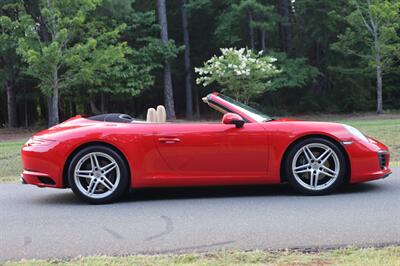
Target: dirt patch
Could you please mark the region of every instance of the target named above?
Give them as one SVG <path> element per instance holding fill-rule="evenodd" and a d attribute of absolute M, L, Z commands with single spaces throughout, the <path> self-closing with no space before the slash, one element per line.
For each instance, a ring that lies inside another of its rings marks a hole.
<path fill-rule="evenodd" d="M 21 128 L 12 129 L 4 128 L 0 128 L 0 141 L 16 140 L 23 139 L 27 139 L 37 132 L 41 130 L 40 128 L 27 128 L 29 129 Z"/>

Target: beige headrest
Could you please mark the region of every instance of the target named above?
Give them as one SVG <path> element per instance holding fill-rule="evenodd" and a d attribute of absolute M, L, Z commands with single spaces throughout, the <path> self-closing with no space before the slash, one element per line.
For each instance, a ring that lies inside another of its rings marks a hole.
<path fill-rule="evenodd" d="M 146 121 L 149 122 L 157 122 L 157 114 L 155 109 L 153 108 L 149 108 L 147 111 Z"/>
<path fill-rule="evenodd" d="M 157 116 L 157 122 L 160 123 L 165 123 L 166 121 L 166 110 L 164 106 L 162 105 L 158 105 L 157 108 L 157 112 L 156 110 Z"/>

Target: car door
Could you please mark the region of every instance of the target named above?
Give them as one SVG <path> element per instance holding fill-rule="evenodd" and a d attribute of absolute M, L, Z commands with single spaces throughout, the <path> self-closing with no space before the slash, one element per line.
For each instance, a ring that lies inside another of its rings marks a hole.
<path fill-rule="evenodd" d="M 257 123 L 247 123 L 241 128 L 237 128 L 233 125 L 228 125 L 220 123 L 165 123 L 156 125 L 155 141 L 161 156 L 170 168 L 171 172 L 165 177 L 186 179 L 195 178 L 225 178 L 229 179 L 236 178 L 265 178 L 267 169 L 268 141 L 263 128 Z"/>

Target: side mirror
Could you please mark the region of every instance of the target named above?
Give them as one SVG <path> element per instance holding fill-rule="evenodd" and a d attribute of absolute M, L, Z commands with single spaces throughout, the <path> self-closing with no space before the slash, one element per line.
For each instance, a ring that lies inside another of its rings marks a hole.
<path fill-rule="evenodd" d="M 223 124 L 233 124 L 237 127 L 235 128 L 239 128 L 243 127 L 243 126 L 245 122 L 243 118 L 239 115 L 234 113 L 225 113 L 222 120 Z"/>

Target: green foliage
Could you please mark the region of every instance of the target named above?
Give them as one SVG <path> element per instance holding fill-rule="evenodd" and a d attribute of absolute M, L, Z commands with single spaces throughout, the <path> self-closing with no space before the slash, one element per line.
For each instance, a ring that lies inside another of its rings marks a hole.
<path fill-rule="evenodd" d="M 276 64 L 279 69 L 281 69 L 281 73 L 274 78 L 271 82 L 270 86 L 271 90 L 274 90 L 282 88 L 300 88 L 305 86 L 311 83 L 320 73 L 317 68 L 311 66 L 307 63 L 305 58 L 288 58 L 286 54 L 282 53 L 273 52 L 268 55 L 278 59 L 277 60 Z"/>
<path fill-rule="evenodd" d="M 18 124 L 25 122 L 25 105 L 28 124 L 45 121 L 48 115 L 47 95 L 52 95 L 55 86 L 60 92 L 59 106 L 61 121 L 77 113 L 91 113 L 93 104 L 103 111 L 124 112 L 141 116 L 146 108 L 163 103 L 163 63 L 168 60 L 171 66 L 176 110 L 178 117 L 185 108 L 184 77 L 186 73 L 183 62 L 181 1 L 167 1 L 168 28 L 170 40 L 165 44 L 160 41 L 160 30 L 157 19 L 156 1 L 140 0 L 1 0 L 0 8 L 0 124 L 7 124 L 7 108 L 6 85 L 12 84 L 16 94 Z M 219 51 L 219 47 L 252 47 L 254 54 L 263 49 L 264 54 L 278 59 L 274 64 L 280 73 L 261 82 L 262 89 L 255 88 L 259 97 L 253 98 L 251 103 L 275 115 L 303 112 L 339 112 L 372 111 L 376 97 L 375 84 L 376 66 L 383 68 L 383 101 L 386 110 L 400 108 L 399 36 L 399 1 L 395 0 L 307 0 L 295 1 L 273 0 L 229 0 L 223 1 L 201 0 L 187 0 L 185 7 L 188 12 L 190 44 L 190 58 L 193 66 L 200 66 Z M 208 112 L 198 103 L 201 97 L 212 90 L 212 86 L 203 87 L 198 94 L 198 86 L 193 86 L 194 106 L 202 112 Z M 371 22 L 375 23 L 377 31 L 375 35 Z M 285 14 L 284 3 L 289 3 Z"/>
<path fill-rule="evenodd" d="M 349 26 L 344 33 L 338 36 L 339 41 L 331 45 L 333 49 L 350 57 L 355 57 L 361 59 L 361 63 L 366 67 L 375 67 L 379 66 L 385 68 L 391 65 L 400 58 L 400 37 L 398 33 L 400 29 L 400 2 L 391 0 L 376 0 L 366 1 L 354 0 L 350 2 L 354 11 L 347 16 L 346 20 Z"/>
<path fill-rule="evenodd" d="M 273 5 L 263 3 L 263 2 L 255 0 L 242 0 L 238 1 L 234 0 L 228 2 L 227 8 L 218 17 L 215 33 L 219 41 L 225 45 L 237 45 L 242 41 L 247 34 L 248 22 L 242 23 L 248 19 L 248 13 L 251 12 L 253 16 L 253 20 L 250 22 L 250 26 L 255 29 L 259 29 L 267 31 L 270 31 L 279 23 L 284 21 L 275 10 Z"/>
<path fill-rule="evenodd" d="M 219 83 L 227 93 L 233 95 L 236 99 L 241 100 L 247 103 L 252 98 L 263 93 L 271 88 L 271 79 L 281 72 L 273 64 L 277 59 L 269 56 L 262 56 L 261 53 L 256 54 L 249 49 L 241 48 L 242 49 L 225 48 L 221 49 L 222 55 L 218 56 L 214 55 L 211 59 L 204 63 L 203 68 L 196 68 L 195 71 L 201 76 L 195 81 L 199 84 L 206 86 L 214 82 Z"/>
<path fill-rule="evenodd" d="M 171 41 L 164 46 L 157 38 L 145 37 L 139 38 L 135 45 L 121 40 L 123 35 L 129 35 L 128 30 L 133 30 L 137 27 L 144 24 L 148 27 L 152 27 L 155 22 L 154 13 L 136 13 L 131 10 L 132 14 L 124 13 L 120 14 L 110 23 L 106 16 L 104 7 L 99 7 L 100 1 L 96 0 L 80 1 L 69 0 L 67 1 L 51 1 L 49 5 L 44 2 L 41 11 L 44 18 L 49 24 L 48 29 L 51 35 L 51 40 L 43 42 L 38 28 L 34 26 L 35 22 L 30 15 L 24 15 L 22 24 L 25 29 L 25 37 L 19 39 L 18 52 L 28 64 L 27 73 L 40 81 L 40 87 L 45 95 L 51 95 L 55 85 L 68 94 L 67 89 L 75 88 L 80 93 L 93 95 L 99 93 L 124 94 L 135 96 L 154 84 L 153 70 L 161 67 L 161 62 L 167 58 L 174 58 L 180 49 Z M 144 23 L 138 21 L 144 17 L 148 19 Z M 124 8 L 129 10 L 129 6 L 125 2 Z M 130 25 L 120 22 L 126 20 Z"/>
<path fill-rule="evenodd" d="M 105 85 L 105 80 L 100 78 L 100 73 L 106 73 L 110 68 L 124 60 L 125 55 L 132 51 L 124 42 L 117 42 L 121 32 L 125 28 L 123 24 L 113 29 L 109 30 L 100 23 L 87 19 L 101 2 L 97 0 L 76 1 L 69 0 L 67 1 L 49 1 L 43 3 L 41 10 L 42 17 L 48 24 L 47 29 L 51 37 L 49 40 L 44 40 L 40 28 L 34 27 L 35 23 L 34 19 L 28 14 L 24 15 L 21 22 L 25 30 L 25 36 L 19 39 L 18 52 L 28 64 L 27 73 L 40 81 L 40 88 L 44 94 L 51 95 L 55 86 L 61 89 L 89 85 L 89 89 L 94 90 Z M 86 32 L 83 38 L 81 32 Z"/>
<path fill-rule="evenodd" d="M 117 3 L 111 0 L 104 0 L 102 5 L 97 8 L 95 15 L 94 22 L 98 24 L 102 23 L 103 27 L 109 27 L 113 25 L 123 25 L 119 39 L 127 40 L 125 49 L 128 49 L 124 57 L 119 59 L 116 64 L 110 67 L 108 71 L 98 72 L 96 78 L 104 81 L 104 84 L 91 92 L 95 91 L 109 93 L 116 95 L 122 95 L 137 96 L 154 85 L 154 71 L 161 69 L 165 60 L 173 59 L 183 49 L 175 44 L 174 40 L 171 40 L 165 44 L 159 39 L 158 34 L 159 29 L 154 11 L 148 11 L 142 12 L 134 9 L 135 1 L 124 0 Z"/>
<path fill-rule="evenodd" d="M 17 41 L 19 37 L 23 34 L 23 30 L 21 29 L 19 21 L 17 19 L 20 13 L 22 8 L 20 3 L 13 3 L 16 1 L 5 1 L 0 4 L 0 84 L 7 80 L 16 78 L 17 74 L 22 67 L 18 56 L 15 51 L 17 45 Z M 8 16 L 5 14 L 11 14 Z"/>
<path fill-rule="evenodd" d="M 235 0 L 227 2 L 227 7 L 218 17 L 217 26 L 215 30 L 215 34 L 218 40 L 225 45 L 237 45 L 249 37 L 247 33 L 250 23 L 251 28 L 267 31 L 272 31 L 274 27 L 276 27 L 278 23 L 284 22 L 284 20 L 276 11 L 273 5 L 268 4 L 255 0 L 246 0 L 236 1 Z M 251 12 L 253 19 L 252 21 L 248 21 L 248 16 Z"/>

